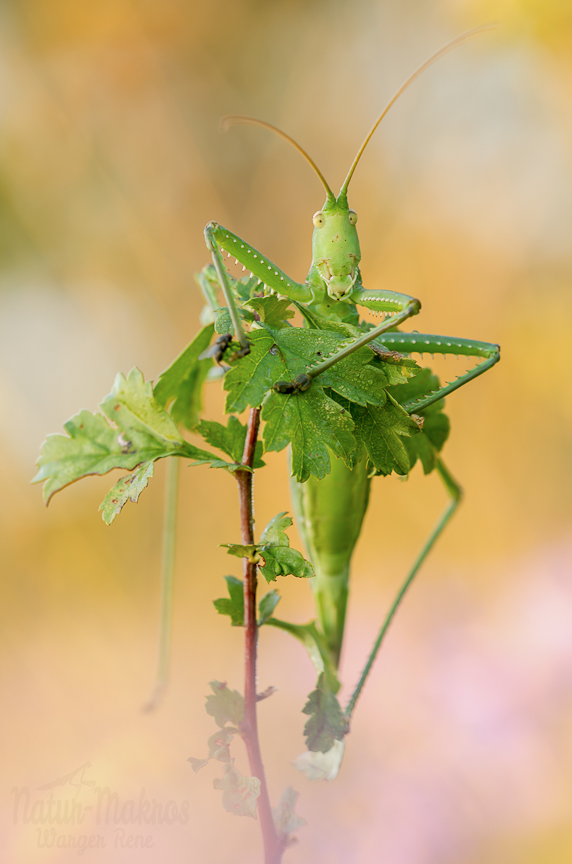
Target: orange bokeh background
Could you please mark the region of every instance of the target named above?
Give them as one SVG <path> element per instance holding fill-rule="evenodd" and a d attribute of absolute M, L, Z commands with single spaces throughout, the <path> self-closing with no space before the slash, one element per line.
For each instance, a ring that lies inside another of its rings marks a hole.
<path fill-rule="evenodd" d="M 2 860 L 14 864 L 69 864 L 79 851 L 44 844 L 47 822 L 24 821 L 11 790 L 28 788 L 33 800 L 47 798 L 42 788 L 89 762 L 82 778 L 128 799 L 146 797 L 190 803 L 186 824 L 98 825 L 92 812 L 81 826 L 55 824 L 58 836 L 101 835 L 106 843 L 80 856 L 96 864 L 222 864 L 261 861 L 258 825 L 223 812 L 212 763 L 196 776 L 185 759 L 203 755 L 214 727 L 202 704 L 212 678 L 241 690 L 241 633 L 215 612 L 210 601 L 223 594 L 223 575 L 240 571 L 218 544 L 238 540 L 235 483 L 221 472 L 183 468 L 170 689 L 157 713 L 143 714 L 155 665 L 164 464 L 147 491 L 108 528 L 97 511 L 111 478 L 91 478 L 57 495 L 47 512 L 30 480 L 41 441 L 81 408 L 95 410 L 117 373 L 138 366 L 154 380 L 195 334 L 202 302 L 192 276 L 207 262 L 202 227 L 213 218 L 245 237 L 298 280 L 309 266 L 311 215 L 322 205 L 322 189 L 297 154 L 261 130 L 237 128 L 221 136 L 217 120 L 226 113 L 248 113 L 283 127 L 307 148 L 335 188 L 376 115 L 404 78 L 436 48 L 463 30 L 496 18 L 501 29 L 461 47 L 423 75 L 391 111 L 366 152 L 352 183 L 350 203 L 358 212 L 364 283 L 413 294 L 424 304 L 416 329 L 501 343 L 502 363 L 447 400 L 454 429 L 444 458 L 467 492 L 463 507 L 431 556 L 394 624 L 357 711 L 340 776 L 332 783 L 310 783 L 290 765 L 303 748 L 301 708 L 315 678 L 302 648 L 278 631 L 261 632 L 260 686 L 279 689 L 260 709 L 263 748 L 273 800 L 290 784 L 301 792 L 298 810 L 308 821 L 285 861 L 339 864 L 567 864 L 572 858 L 572 611 L 570 497 L 572 293 L 572 14 L 565 0 L 408 0 L 401 2 L 299 0 L 171 1 L 131 0 L 11 0 L 0 9 L 0 384 L 2 620 Z M 356 555 L 342 678 L 348 693 L 402 577 L 444 503 L 442 487 L 417 467 L 407 481 L 379 478 Z M 270 455 L 256 482 L 257 527 L 289 505 L 285 453 Z M 303 622 L 313 614 L 308 585 L 283 579 L 280 617 Z M 94 787 L 60 781 L 52 796 L 90 802 Z M 214 383 L 206 393 L 205 416 L 219 418 L 223 397 Z M 145 849 L 122 847 L 122 832 L 152 836 Z M 237 766 L 247 770 L 240 742 L 235 743 Z"/>

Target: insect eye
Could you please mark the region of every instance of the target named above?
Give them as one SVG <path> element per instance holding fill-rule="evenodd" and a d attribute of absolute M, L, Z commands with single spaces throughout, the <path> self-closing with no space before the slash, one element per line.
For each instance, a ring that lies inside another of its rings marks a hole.
<path fill-rule="evenodd" d="M 350 210 L 348 214 L 348 218 L 351 225 L 355 225 L 357 223 L 358 217 L 356 212 L 352 210 Z"/>
<path fill-rule="evenodd" d="M 324 227 L 325 223 L 325 217 L 322 211 L 317 211 L 313 217 L 313 222 L 314 226 L 319 228 Z"/>

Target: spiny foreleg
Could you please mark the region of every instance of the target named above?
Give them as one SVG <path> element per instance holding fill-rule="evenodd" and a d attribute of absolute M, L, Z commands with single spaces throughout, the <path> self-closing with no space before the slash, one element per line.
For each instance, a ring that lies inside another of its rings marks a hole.
<path fill-rule="evenodd" d="M 265 285 L 277 292 L 291 299 L 301 302 L 309 302 L 312 298 L 312 292 L 308 285 L 295 282 L 282 271 L 269 259 L 241 238 L 214 222 L 209 222 L 205 229 L 207 244 L 211 250 L 214 243 L 220 258 L 220 251 L 226 252 L 228 257 L 232 257 L 243 265 L 243 269 L 249 271 Z"/>

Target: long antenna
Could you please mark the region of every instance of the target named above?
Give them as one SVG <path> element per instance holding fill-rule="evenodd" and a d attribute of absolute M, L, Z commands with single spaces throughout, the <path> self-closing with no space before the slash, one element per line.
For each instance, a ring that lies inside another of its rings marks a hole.
<path fill-rule="evenodd" d="M 231 125 L 237 124 L 258 126 L 273 132 L 291 144 L 307 161 L 311 166 L 319 178 L 327 193 L 328 199 L 335 201 L 335 196 L 329 186 L 322 173 L 309 155 L 294 139 L 278 128 L 264 121 L 252 117 L 240 115 L 227 115 L 221 119 L 220 127 L 222 131 L 226 132 Z"/>
<path fill-rule="evenodd" d="M 383 110 L 366 137 L 357 154 L 340 191 L 340 195 L 347 195 L 347 189 L 356 167 L 366 147 L 378 126 L 389 110 L 399 97 L 416 78 L 420 75 L 431 65 L 451 50 L 472 38 L 498 28 L 498 24 L 492 23 L 480 27 L 472 29 L 457 37 L 445 45 L 430 57 L 420 66 L 416 70 L 397 91 Z"/>

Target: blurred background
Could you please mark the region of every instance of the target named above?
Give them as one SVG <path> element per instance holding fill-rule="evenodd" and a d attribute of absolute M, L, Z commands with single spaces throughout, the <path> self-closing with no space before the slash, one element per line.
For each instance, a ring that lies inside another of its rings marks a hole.
<path fill-rule="evenodd" d="M 193 775 L 186 757 L 203 756 L 214 725 L 202 706 L 212 678 L 242 690 L 241 632 L 215 613 L 211 601 L 224 593 L 222 575 L 241 572 L 218 545 L 239 538 L 235 483 L 221 472 L 181 468 L 181 507 L 170 689 L 157 713 L 142 713 L 155 672 L 164 465 L 159 464 L 150 488 L 108 528 L 96 508 L 116 477 L 90 478 L 58 495 L 46 511 L 31 478 L 41 442 L 82 407 L 93 411 L 111 388 L 115 372 L 138 366 L 153 380 L 194 336 L 202 303 L 192 276 L 208 261 L 201 229 L 214 218 L 262 250 L 293 277 L 303 280 L 310 261 L 311 216 L 323 203 L 323 191 L 307 165 L 286 144 L 258 129 L 239 127 L 220 135 L 218 119 L 226 113 L 249 113 L 283 127 L 311 153 L 334 188 L 338 188 L 366 132 L 396 87 L 432 52 L 464 30 L 496 19 L 501 29 L 458 48 L 425 73 L 395 105 L 372 141 L 352 181 L 350 203 L 359 212 L 364 284 L 419 296 L 424 310 L 412 329 L 502 343 L 502 363 L 448 400 L 454 430 L 444 458 L 467 492 L 464 505 L 427 563 L 394 624 L 355 716 L 342 770 L 335 783 L 310 783 L 290 765 L 303 748 L 301 709 L 315 678 L 302 648 L 271 627 L 261 634 L 260 688 L 276 685 L 279 692 L 260 706 L 262 743 L 273 800 L 290 784 L 301 792 L 298 811 L 309 822 L 284 860 L 297 864 L 326 860 L 331 864 L 563 864 L 572 860 L 572 621 L 570 465 L 572 297 L 572 7 L 564 0 L 230 0 L 222 2 L 130 0 L 2 0 L 0 11 L 0 434 L 2 458 L 0 509 L 2 716 L 2 859 L 11 864 L 66 864 L 79 856 L 68 838 L 101 837 L 84 858 L 96 863 L 211 864 L 261 861 L 259 827 L 225 813 L 212 786 L 218 764 Z M 437 480 L 416 468 L 408 481 L 378 478 L 355 562 L 343 672 L 346 693 L 354 682 L 385 611 L 446 498 Z M 94 787 L 108 787 L 123 802 L 144 798 L 190 804 L 187 824 L 98 824 L 93 810 L 80 826 L 46 822 L 46 812 L 15 809 L 14 788 L 45 804 L 48 785 L 55 799 L 93 803 Z M 285 453 L 271 455 L 255 486 L 258 527 L 289 505 Z M 282 580 L 280 617 L 307 621 L 313 612 L 307 584 Z M 219 418 L 223 400 L 216 383 L 206 393 L 205 416 Z M 152 837 L 145 849 L 123 847 L 131 833 Z M 237 767 L 247 771 L 241 744 L 236 742 Z"/>

